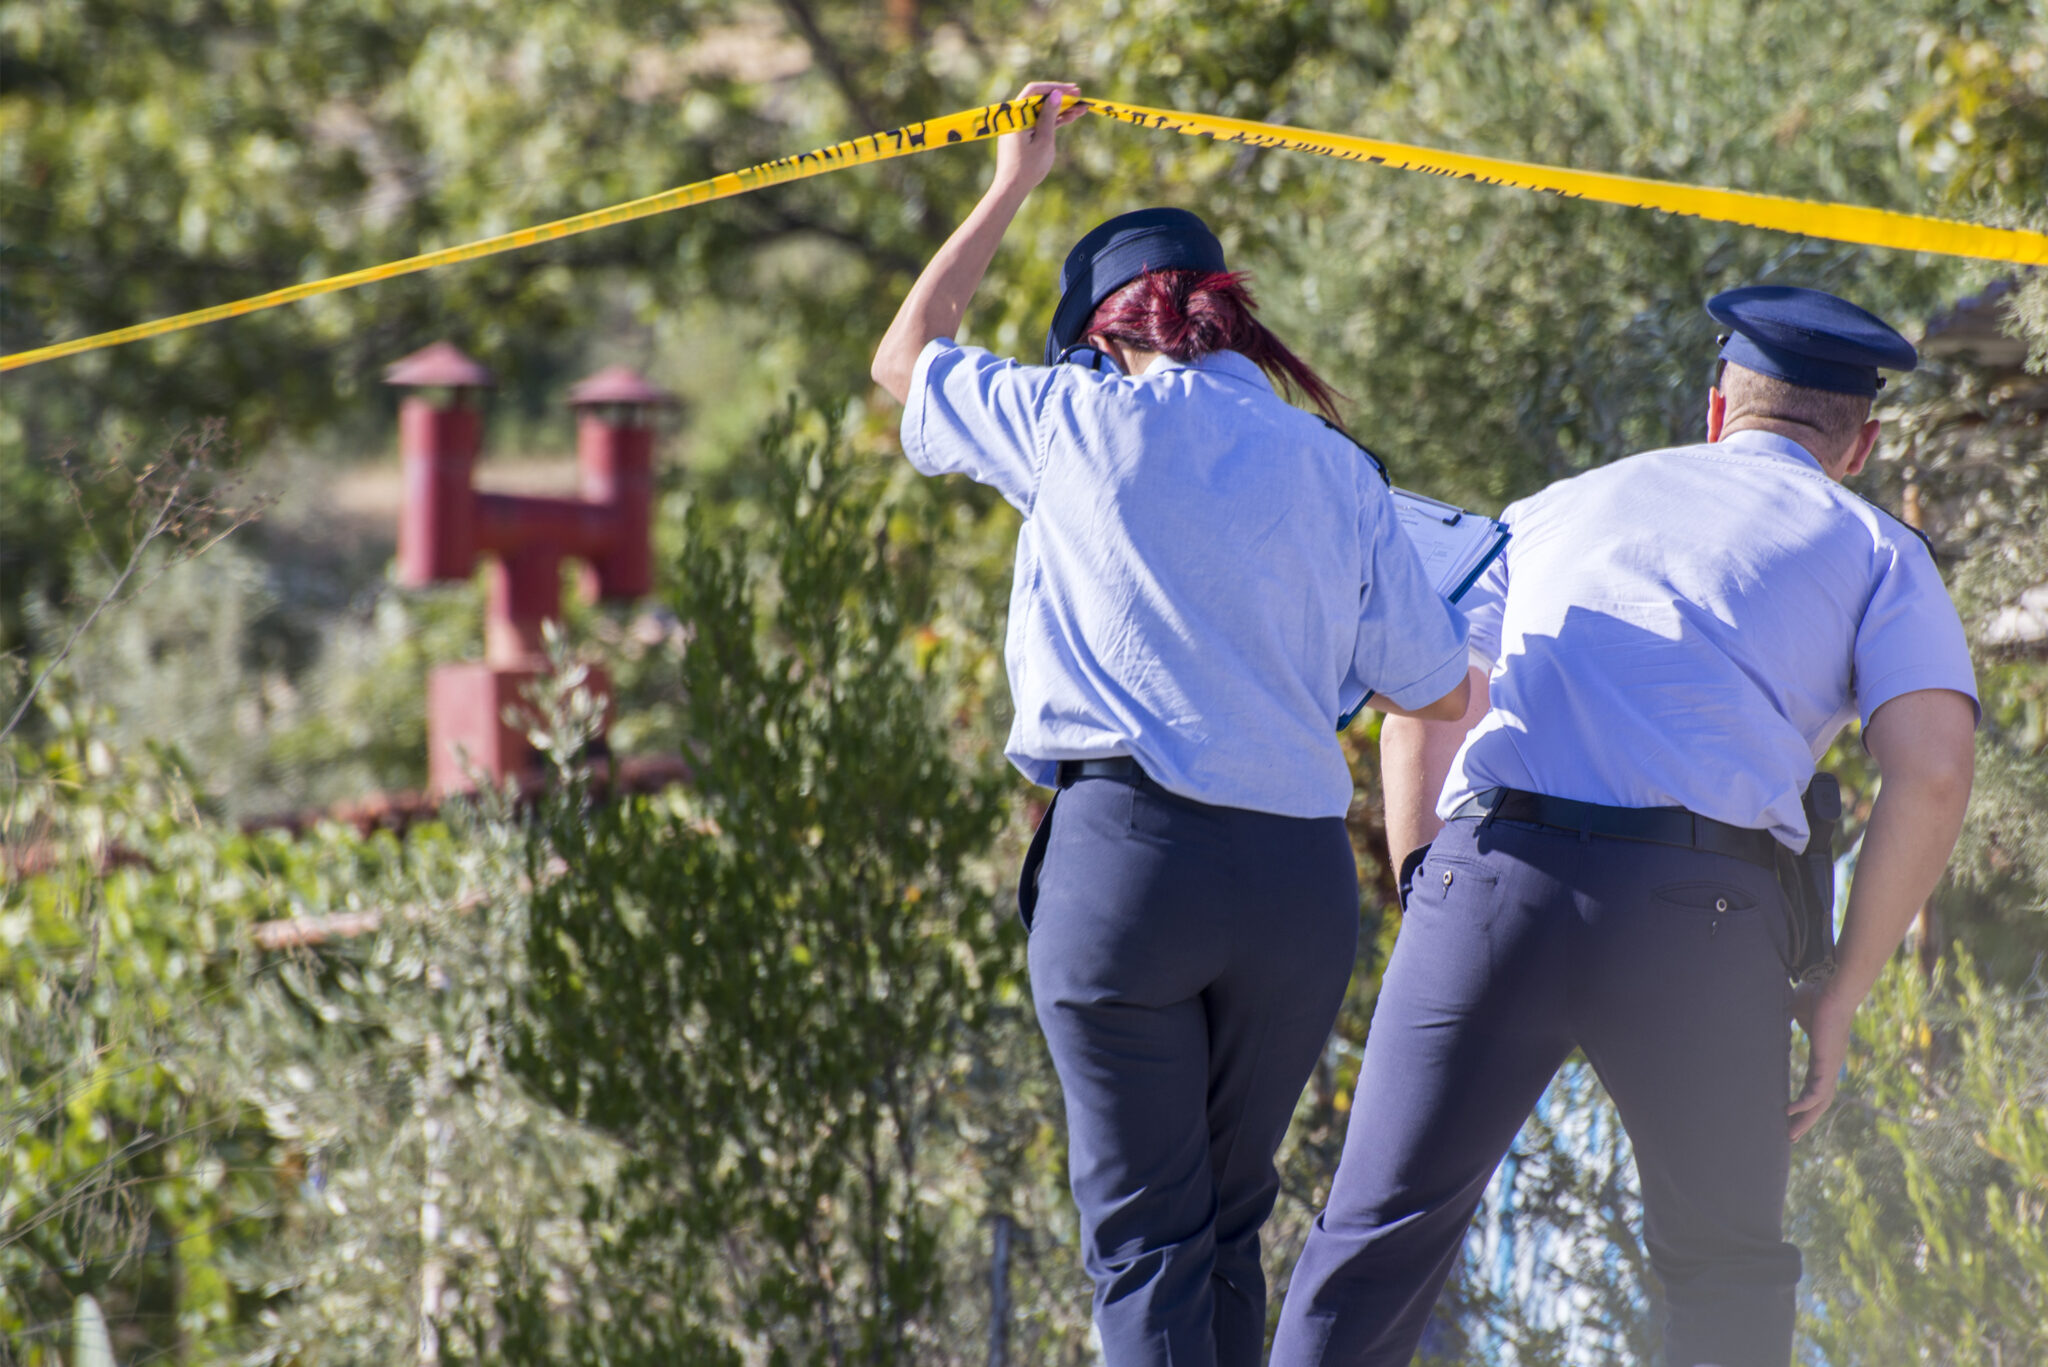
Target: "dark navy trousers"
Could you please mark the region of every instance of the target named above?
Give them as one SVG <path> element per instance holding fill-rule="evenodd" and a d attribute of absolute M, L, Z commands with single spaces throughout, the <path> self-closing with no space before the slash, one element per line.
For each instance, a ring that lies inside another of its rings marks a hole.
<path fill-rule="evenodd" d="M 1340 1167 L 1289 1287 L 1273 1352 L 1272 1367 L 1407 1367 L 1491 1175 L 1550 1078 L 1574 1047 L 1582 1049 L 1615 1102 L 1632 1141 L 1644 1202 L 1646 1244 L 1666 1309 L 1664 1361 L 1674 1367 L 1785 1367 L 1790 1355 L 1800 1254 L 1782 1238 L 1782 1211 L 1788 1175 L 1789 1011 L 1785 902 L 1771 872 L 1730 856 L 1498 821 L 1449 823 L 1420 867 L 1371 1026 Z"/>
<path fill-rule="evenodd" d="M 1028 928 L 1032 998 L 1063 1089 L 1084 1264 L 1095 1285 L 1095 1316 L 1108 1367 L 1257 1367 L 1264 1345 L 1266 1299 L 1258 1236 L 1278 1193 L 1275 1154 L 1340 1007 L 1354 961 L 1359 916 L 1355 864 L 1342 819 L 1299 819 L 1193 803 L 1140 778 L 1083 778 L 1057 795 L 1026 865 L 1019 898 Z"/>

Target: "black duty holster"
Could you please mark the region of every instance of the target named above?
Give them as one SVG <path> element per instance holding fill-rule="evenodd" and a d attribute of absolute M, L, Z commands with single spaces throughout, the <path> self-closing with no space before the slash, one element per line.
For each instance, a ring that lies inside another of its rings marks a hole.
<path fill-rule="evenodd" d="M 1840 785 L 1834 774 L 1816 772 L 1802 798 L 1810 838 L 1804 851 L 1797 854 L 1780 848 L 1777 875 L 1786 896 L 1790 926 L 1790 950 L 1788 970 L 1795 983 L 1822 981 L 1833 973 L 1835 965 L 1834 920 L 1834 837 L 1842 815 Z"/>
<path fill-rule="evenodd" d="M 1431 847 L 1429 842 L 1407 853 L 1397 874 L 1398 899 L 1401 909 L 1404 913 L 1412 895 L 1414 877 L 1427 857 Z"/>

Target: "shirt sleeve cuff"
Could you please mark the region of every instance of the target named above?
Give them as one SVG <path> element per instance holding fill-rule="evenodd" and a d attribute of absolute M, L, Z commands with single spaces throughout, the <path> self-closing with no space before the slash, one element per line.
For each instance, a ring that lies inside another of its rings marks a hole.
<path fill-rule="evenodd" d="M 1908 693 L 1929 690 L 1942 690 L 1960 693 L 1970 699 L 1979 725 L 1982 719 L 1982 707 L 1977 697 L 1974 677 L 1958 678 L 1953 670 L 1932 666 L 1896 670 L 1874 684 L 1857 688 L 1856 697 L 1861 723 L 1867 727 L 1874 713 L 1886 702 Z"/>
<path fill-rule="evenodd" d="M 1466 675 L 1469 665 L 1468 649 L 1462 641 L 1455 652 L 1443 661 L 1441 665 L 1417 681 L 1399 688 L 1380 690 L 1394 703 L 1406 710 L 1417 710 L 1449 694 Z"/>
<path fill-rule="evenodd" d="M 958 345 L 950 336 L 931 339 L 921 350 L 914 365 L 900 430 L 900 441 L 906 457 L 914 467 L 926 474 L 933 473 L 925 448 L 925 436 L 930 388 L 930 371 L 937 358 Z"/>

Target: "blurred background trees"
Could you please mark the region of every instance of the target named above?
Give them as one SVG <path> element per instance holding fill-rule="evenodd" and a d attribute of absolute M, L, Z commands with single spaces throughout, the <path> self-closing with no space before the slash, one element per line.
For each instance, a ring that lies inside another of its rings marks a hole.
<path fill-rule="evenodd" d="M 0 701 L 9 716 L 50 664 L 50 682 L 0 744 L 0 1361 L 70 1362 L 81 1297 L 102 1307 L 116 1361 L 1084 1362 L 1092 1351 L 1063 1175 L 1059 1102 L 1032 1025 L 1007 887 L 1033 801 L 996 754 L 1008 716 L 998 652 L 1015 513 L 983 490 L 909 476 L 864 375 L 872 345 L 914 271 L 986 183 L 986 148 L 872 167 L 8 376 L 0 409 Z M 1067 76 L 1107 95 L 1544 161 L 2042 227 L 2048 195 L 2048 9 L 2038 0 L 1668 4 L 1239 0 L 1193 12 L 1174 4 L 543 3 L 505 9 L 288 0 L 0 3 L 0 349 L 17 350 L 593 207 Z M 2041 278 L 1082 123 L 1012 234 L 965 327 L 972 339 L 1033 360 L 1070 240 L 1104 215 L 1155 201 L 1202 211 L 1253 278 L 1269 322 L 1350 397 L 1350 425 L 1411 487 L 1491 508 L 1571 471 L 1698 434 L 1712 338 L 1703 297 L 1751 279 L 1832 287 L 1928 336 L 1929 365 L 1883 399 L 1888 436 L 1863 491 L 1926 526 L 1973 634 L 1986 701 L 1979 791 L 1952 878 L 1867 1013 L 1837 1115 L 1798 1154 L 1792 1219 L 1808 1258 L 1802 1355 L 1815 1364 L 2027 1362 L 2048 1354 L 2048 1073 L 2039 964 L 2048 942 L 2048 659 L 2025 596 L 2048 583 L 2048 284 Z M 295 836 L 247 820 L 421 782 L 423 671 L 476 650 L 477 588 L 398 594 L 385 580 L 396 485 L 379 366 L 444 335 L 499 373 L 485 479 L 545 484 L 570 437 L 555 403 L 569 376 L 624 360 L 686 399 L 666 439 L 658 604 L 635 614 L 572 606 L 566 634 L 617 683 L 616 750 L 686 754 L 697 780 L 660 797 L 604 798 L 561 742 L 562 782 L 528 809 L 492 800 L 394 836 L 318 821 Z M 1448 1358 L 1520 1364 L 1636 1362 L 1655 1340 L 1626 1146 L 1592 1081 L 1566 1074 L 1504 1168 L 1432 1345 Z M 1282 1279 L 1330 1177 L 1395 913 L 1383 873 L 1372 736 L 1352 734 L 1366 934 L 1352 993 L 1290 1138 L 1268 1260 Z M 133 496 L 211 420 L 193 519 L 153 541 Z M 1853 735 L 1828 758 L 1866 811 L 1872 782 Z"/>

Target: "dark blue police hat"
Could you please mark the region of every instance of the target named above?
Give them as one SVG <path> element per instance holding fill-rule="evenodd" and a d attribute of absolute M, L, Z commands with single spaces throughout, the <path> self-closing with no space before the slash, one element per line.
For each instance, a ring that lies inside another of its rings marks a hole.
<path fill-rule="evenodd" d="M 1147 270 L 1182 269 L 1221 273 L 1227 269 L 1221 244 L 1205 222 L 1191 211 L 1160 207 L 1133 211 L 1108 220 L 1084 235 L 1069 253 L 1060 273 L 1061 295 L 1046 342 L 1045 364 L 1055 364 L 1064 350 L 1083 340 L 1085 326 L 1100 303 Z"/>
<path fill-rule="evenodd" d="M 1730 363 L 1802 387 L 1866 396 L 1874 395 L 1883 383 L 1877 368 L 1910 371 L 1917 367 L 1917 352 L 1910 342 L 1879 318 L 1849 302 L 1822 291 L 1790 286 L 1754 286 L 1725 291 L 1706 301 L 1708 314 L 1730 328 L 1719 355 Z"/>

